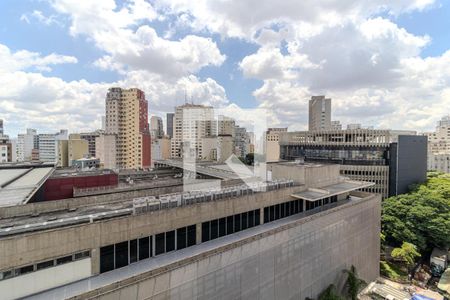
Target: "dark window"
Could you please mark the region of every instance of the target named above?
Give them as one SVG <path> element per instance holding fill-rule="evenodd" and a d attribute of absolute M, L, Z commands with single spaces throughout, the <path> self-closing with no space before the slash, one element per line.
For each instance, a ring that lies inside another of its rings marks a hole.
<path fill-rule="evenodd" d="M 299 212 L 303 212 L 303 200 L 298 200 L 299 202 Z"/>
<path fill-rule="evenodd" d="M 227 223 L 227 232 L 226 234 L 228 235 L 233 233 L 234 232 L 233 221 L 233 216 L 228 216 L 226 221 Z"/>
<path fill-rule="evenodd" d="M 90 256 L 90 252 L 88 251 L 83 251 L 85 252 L 80 252 L 75 254 L 74 257 L 75 260 L 82 259 L 82 258 L 89 257 Z"/>
<path fill-rule="evenodd" d="M 248 216 L 247 212 L 245 212 L 241 214 L 242 217 L 241 222 L 241 226 L 242 230 L 244 230 L 248 228 Z"/>
<path fill-rule="evenodd" d="M 196 244 L 196 225 L 190 225 L 192 226 L 188 226 L 187 232 L 188 230 L 187 239 L 188 243 L 187 244 L 188 247 Z"/>
<path fill-rule="evenodd" d="M 210 232 L 209 228 L 210 226 L 210 222 L 203 222 L 202 225 L 202 242 L 205 242 L 210 240 Z"/>
<path fill-rule="evenodd" d="M 269 218 L 269 207 L 265 207 L 264 210 L 264 223 L 268 223 L 270 221 Z"/>
<path fill-rule="evenodd" d="M 157 255 L 161 254 L 165 252 L 165 233 L 160 233 L 155 236 L 155 255 Z"/>
<path fill-rule="evenodd" d="M 278 204 L 276 205 L 275 206 L 275 220 L 276 220 L 281 218 L 280 206 L 282 205 Z"/>
<path fill-rule="evenodd" d="M 0 272 L 0 280 L 3 279 L 8 279 L 13 277 L 13 274 L 12 270 L 7 270 L 9 271 L 5 271 L 1 274 Z"/>
<path fill-rule="evenodd" d="M 261 225 L 260 224 L 260 210 L 258 209 L 256 210 L 255 211 L 255 226 Z"/>
<path fill-rule="evenodd" d="M 216 239 L 218 236 L 218 221 L 217 219 L 215 220 L 210 221 L 211 225 L 211 239 Z"/>
<path fill-rule="evenodd" d="M 241 230 L 241 216 L 240 214 L 236 214 L 235 216 L 234 214 L 234 232 L 237 232 Z"/>
<path fill-rule="evenodd" d="M 124 241 L 126 242 L 123 242 L 115 244 L 115 268 L 120 268 L 125 266 L 129 264 L 128 255 L 128 241 Z"/>
<path fill-rule="evenodd" d="M 177 235 L 177 249 L 182 249 L 186 247 L 186 238 L 187 232 L 186 227 L 181 227 L 183 228 L 178 228 L 176 233 Z"/>
<path fill-rule="evenodd" d="M 219 219 L 219 237 L 225 236 L 226 234 L 226 218 L 223 218 Z"/>
<path fill-rule="evenodd" d="M 174 230 L 172 231 L 166 232 L 166 252 L 169 252 L 175 250 L 175 232 Z"/>
<path fill-rule="evenodd" d="M 33 272 L 34 268 L 33 269 L 33 265 L 30 265 L 26 266 L 19 268 L 15 270 L 16 276 L 18 275 L 22 275 L 28 273 Z"/>
<path fill-rule="evenodd" d="M 269 210 L 270 216 L 269 220 L 272 221 L 274 220 L 274 214 L 275 210 L 274 206 L 270 206 Z"/>
<path fill-rule="evenodd" d="M 105 246 L 100 248 L 100 271 L 101 273 L 109 271 L 114 269 L 114 245 L 108 245 L 110 246 Z"/>
<path fill-rule="evenodd" d="M 139 242 L 139 260 L 141 260 L 149 258 L 150 244 L 149 242 L 150 238 L 148 237 L 142 237 L 144 238 L 140 238 L 138 244 Z"/>
<path fill-rule="evenodd" d="M 137 241 L 135 238 L 134 240 L 130 240 L 130 263 L 132 263 L 137 262 L 138 258 L 137 249 Z"/>
<path fill-rule="evenodd" d="M 37 264 L 37 270 L 38 270 L 54 266 L 54 260 L 50 260 L 48 261 L 42 262 Z"/>
<path fill-rule="evenodd" d="M 299 205 L 298 200 L 295 200 L 294 203 L 294 212 L 296 215 L 299 211 Z"/>
<path fill-rule="evenodd" d="M 70 256 L 67 256 L 59 258 L 56 260 L 56 264 L 58 265 L 70 262 L 73 260 L 72 257 L 72 255 L 68 255 Z"/>
<path fill-rule="evenodd" d="M 282 203 L 281 206 L 281 218 L 287 217 L 286 216 L 286 203 Z"/>
<path fill-rule="evenodd" d="M 255 226 L 254 221 L 254 211 L 249 211 L 248 214 L 248 227 L 250 228 Z"/>

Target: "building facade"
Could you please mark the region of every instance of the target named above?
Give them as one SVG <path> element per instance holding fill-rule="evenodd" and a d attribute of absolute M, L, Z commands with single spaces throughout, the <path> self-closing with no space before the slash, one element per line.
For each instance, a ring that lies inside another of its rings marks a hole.
<path fill-rule="evenodd" d="M 127 89 L 117 88 L 110 88 L 106 97 L 106 134 L 116 134 L 116 167 L 123 169 L 143 168 L 150 167 L 151 161 L 151 140 L 148 119 L 148 102 L 145 98 L 144 92 L 136 88 Z"/>
<path fill-rule="evenodd" d="M 428 140 L 428 170 L 434 170 L 449 173 L 448 161 L 448 157 L 450 157 L 450 116 L 444 116 L 441 120 L 437 122 L 436 130 L 433 132 L 424 133 Z"/>
<path fill-rule="evenodd" d="M 166 118 L 167 119 L 166 124 L 166 134 L 171 138 L 173 138 L 174 134 L 174 127 L 173 129 L 174 123 L 174 113 L 167 113 Z"/>
<path fill-rule="evenodd" d="M 112 169 L 116 169 L 117 165 L 116 164 L 116 159 L 117 155 L 116 150 L 116 134 L 107 134 L 105 133 L 96 138 L 96 152 L 95 157 L 100 159 L 100 165 L 105 168 Z"/>
<path fill-rule="evenodd" d="M 56 163 L 58 160 L 58 147 L 57 142 L 60 140 L 68 140 L 68 131 L 61 128 L 60 132 L 52 134 L 38 134 L 39 160 L 45 162 Z"/>
<path fill-rule="evenodd" d="M 407 192 L 410 185 L 426 181 L 426 154 L 427 142 L 425 137 L 410 135 L 397 135 L 393 131 L 383 130 L 359 129 L 361 130 L 316 131 L 290 132 L 282 134 L 280 141 L 280 158 L 288 160 L 294 160 L 298 159 L 308 161 L 332 163 L 341 164 L 341 174 L 352 179 L 373 182 L 374 186 L 364 189 L 369 192 L 381 194 L 383 198 Z"/>
<path fill-rule="evenodd" d="M 250 153 L 250 137 L 245 127 L 241 127 L 237 124 L 234 129 L 234 154 L 239 157 L 241 158 L 245 158 L 248 153 Z"/>
<path fill-rule="evenodd" d="M 279 161 L 280 157 L 280 148 L 279 141 L 280 133 L 285 132 L 287 132 L 287 128 L 270 128 L 266 131 L 265 140 L 265 146 L 266 162 L 272 162 Z"/>
<path fill-rule="evenodd" d="M 27 129 L 27 132 L 24 134 L 18 134 L 17 145 L 17 161 L 21 162 L 24 161 L 31 161 L 32 155 L 32 150 L 34 149 L 38 149 L 38 138 L 37 133 L 35 129 Z"/>
<path fill-rule="evenodd" d="M 102 131 L 98 130 L 97 131 L 84 133 L 80 133 L 80 138 L 87 141 L 88 143 L 89 156 L 92 157 L 96 157 L 96 140 L 102 133 Z"/>
<path fill-rule="evenodd" d="M 57 166 L 62 167 L 71 167 L 76 160 L 89 157 L 89 152 L 88 141 L 84 140 L 80 138 L 80 134 L 70 134 L 68 140 L 57 140 L 58 148 L 58 157 Z"/>
<path fill-rule="evenodd" d="M 323 130 L 327 130 L 331 129 L 331 99 L 324 96 L 312 96 L 309 102 L 309 123 L 308 130 L 311 131 Z"/>
<path fill-rule="evenodd" d="M 164 136 L 163 121 L 161 117 L 155 116 L 151 116 L 150 121 L 150 128 L 152 139 L 154 138 L 157 139 L 161 138 Z"/>

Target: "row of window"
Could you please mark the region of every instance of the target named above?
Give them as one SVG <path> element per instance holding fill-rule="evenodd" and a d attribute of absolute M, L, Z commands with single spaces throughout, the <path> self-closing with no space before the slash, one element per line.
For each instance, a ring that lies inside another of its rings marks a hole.
<path fill-rule="evenodd" d="M 303 212 L 303 200 L 293 200 L 291 201 L 282 203 L 270 206 L 264 208 L 264 223 L 267 223 L 273 221 L 293 215 L 298 213 Z"/>
<path fill-rule="evenodd" d="M 109 271 L 126 266 L 132 263 L 168 252 L 181 249 L 192 246 L 196 244 L 196 225 L 190 225 L 190 226 L 179 228 L 175 230 L 157 234 L 153 236 L 148 236 L 106 246 L 100 248 L 100 273 Z"/>
<path fill-rule="evenodd" d="M 52 267 L 63 264 L 82 259 L 90 256 L 90 251 L 84 251 L 65 256 L 29 265 L 1 272 L 0 273 L 0 280 L 3 280 L 33 272 L 47 268 Z"/>
<path fill-rule="evenodd" d="M 230 216 L 205 222 L 202 223 L 202 242 L 204 242 L 218 238 L 227 235 L 260 225 L 260 209 L 254 210 Z"/>

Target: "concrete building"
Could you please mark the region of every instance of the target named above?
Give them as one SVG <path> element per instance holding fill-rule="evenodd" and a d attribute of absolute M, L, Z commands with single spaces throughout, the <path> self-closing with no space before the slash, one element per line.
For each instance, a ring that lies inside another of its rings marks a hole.
<path fill-rule="evenodd" d="M 191 156 L 201 159 L 203 155 L 202 150 L 202 139 L 205 137 L 217 135 L 217 125 L 214 118 L 214 111 L 212 106 L 199 105 L 186 103 L 186 104 L 176 107 L 174 119 L 174 136 L 171 141 L 171 154 L 172 158 L 179 158 L 183 157 L 183 147 L 189 147 L 194 152 Z"/>
<path fill-rule="evenodd" d="M 4 134 L 4 130 L 3 119 L 0 119 L 0 136 L 3 136 Z"/>
<path fill-rule="evenodd" d="M 428 142 L 428 170 L 435 170 L 445 172 L 449 172 L 448 161 L 448 157 L 450 157 L 450 116 L 444 116 L 441 120 L 437 122 L 436 130 L 433 132 L 424 133 L 423 135 L 427 136 Z"/>
<path fill-rule="evenodd" d="M 288 160 L 294 160 L 298 159 L 308 161 L 319 162 L 336 163 L 341 165 L 341 174 L 355 180 L 361 180 L 375 183 L 375 185 L 367 188 L 366 191 L 381 194 L 383 198 L 407 192 L 411 184 L 420 183 L 426 181 L 426 154 L 427 142 L 425 137 L 414 135 L 398 135 L 398 132 L 386 130 L 357 129 L 359 130 L 317 131 L 310 132 L 306 131 L 283 133 L 280 138 L 280 158 Z"/>
<path fill-rule="evenodd" d="M 450 173 L 450 153 L 439 153 L 435 154 L 431 153 L 428 153 L 428 157 L 427 158 L 428 162 L 427 167 L 428 165 L 428 170 L 433 170 L 442 172 L 446 173 Z"/>
<path fill-rule="evenodd" d="M 167 118 L 166 125 L 166 134 L 171 138 L 173 138 L 174 134 L 174 128 L 173 130 L 174 120 L 174 113 L 167 113 L 166 118 Z"/>
<path fill-rule="evenodd" d="M 152 140 L 153 138 L 157 139 L 161 138 L 164 136 L 163 121 L 161 117 L 155 116 L 151 116 L 150 121 L 150 131 L 152 136 Z"/>
<path fill-rule="evenodd" d="M 58 161 L 58 147 L 57 142 L 60 140 L 68 140 L 68 131 L 62 128 L 59 133 L 45 134 L 38 134 L 39 160 L 44 162 L 55 163 Z"/>
<path fill-rule="evenodd" d="M 96 152 L 95 157 L 100 159 L 100 166 L 109 169 L 116 169 L 116 159 L 117 155 L 116 150 L 116 134 L 102 134 L 98 137 L 96 137 Z"/>
<path fill-rule="evenodd" d="M 342 123 L 341 125 L 340 121 L 331 121 L 331 130 L 342 130 Z"/>
<path fill-rule="evenodd" d="M 57 165 L 60 167 L 68 167 L 72 166 L 74 161 L 83 158 L 89 157 L 89 152 L 88 141 L 84 140 L 80 138 L 80 134 L 70 134 L 68 140 L 58 140 L 58 160 Z"/>
<path fill-rule="evenodd" d="M 0 288 L 3 300 L 31 296 L 36 299 L 86 298 L 97 299 L 214 299 L 295 299 L 316 298 L 330 283 L 342 288 L 345 281 L 343 270 L 355 266 L 360 277 L 369 283 L 379 276 L 380 195 L 354 191 L 369 183 L 350 181 L 339 178 L 339 166 L 286 164 L 272 167 L 274 181 L 254 183 L 246 186 L 236 181 L 222 181 L 222 189 L 215 191 L 181 192 L 168 195 L 155 189 L 128 192 L 22 205 L 0 209 L 0 262 Z M 293 179 L 278 179 L 279 174 Z M 35 211 L 41 212 L 38 216 L 30 216 Z"/>
<path fill-rule="evenodd" d="M 96 130 L 98 131 L 84 133 L 80 133 L 80 138 L 87 141 L 88 143 L 89 156 L 92 157 L 96 157 L 96 140 L 103 132 L 100 130 Z"/>
<path fill-rule="evenodd" d="M 265 138 L 265 146 L 266 162 L 272 162 L 279 161 L 280 155 L 280 150 L 279 139 L 280 133 L 285 132 L 287 132 L 287 127 L 285 128 L 270 128 L 266 131 Z"/>
<path fill-rule="evenodd" d="M 97 158 L 94 157 L 90 158 L 83 158 L 77 159 L 72 161 L 72 167 L 82 170 L 95 169 L 100 167 L 100 160 Z"/>
<path fill-rule="evenodd" d="M 239 157 L 241 158 L 245 158 L 245 156 L 249 153 L 250 143 L 250 138 L 248 133 L 247 132 L 246 128 L 236 125 L 234 129 L 234 148 L 235 146 L 234 154 Z"/>
<path fill-rule="evenodd" d="M 12 145 L 10 141 L 8 136 L 2 135 L 0 135 L 0 163 L 12 162 L 12 151 L 13 153 Z"/>
<path fill-rule="evenodd" d="M 362 129 L 362 125 L 358 123 L 353 123 L 355 124 L 348 124 L 347 126 L 347 130 L 355 130 Z"/>
<path fill-rule="evenodd" d="M 148 102 L 145 98 L 144 92 L 136 88 L 127 89 L 117 88 L 109 88 L 106 98 L 106 134 L 116 134 L 116 167 L 123 169 L 143 168 L 150 167 L 151 161 L 151 140 L 148 121 Z"/>
<path fill-rule="evenodd" d="M 308 126 L 309 131 L 326 130 L 331 129 L 331 99 L 324 96 L 312 96 L 309 102 L 309 128 Z"/>
<path fill-rule="evenodd" d="M 37 133 L 35 129 L 27 129 L 27 132 L 24 134 L 18 134 L 17 147 L 17 160 L 20 162 L 27 161 L 31 161 L 32 151 L 34 149 L 38 149 L 38 140 Z"/>
<path fill-rule="evenodd" d="M 235 125 L 236 127 L 235 120 L 232 118 L 226 116 L 220 115 L 218 117 L 218 127 L 217 125 L 218 131 L 218 135 L 228 135 L 234 137 L 235 135 Z"/>
<path fill-rule="evenodd" d="M 218 162 L 219 163 L 223 163 L 233 154 L 234 146 L 234 141 L 232 135 L 220 135 L 218 136 L 206 137 L 202 139 L 203 155 L 202 160 Z"/>
<path fill-rule="evenodd" d="M 153 166 L 153 161 L 166 159 L 170 159 L 171 157 L 171 139 L 167 136 L 163 136 L 162 138 L 154 140 L 152 140 L 152 164 Z"/>

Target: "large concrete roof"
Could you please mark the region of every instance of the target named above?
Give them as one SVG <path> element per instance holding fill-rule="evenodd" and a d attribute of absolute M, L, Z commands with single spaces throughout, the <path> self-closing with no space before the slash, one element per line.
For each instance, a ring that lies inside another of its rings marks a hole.
<path fill-rule="evenodd" d="M 326 198 L 332 196 L 344 193 L 374 185 L 374 183 L 368 182 L 358 181 L 344 180 L 344 181 L 334 184 L 318 188 L 308 188 L 307 190 L 293 194 L 291 195 L 296 198 L 301 199 L 308 201 L 314 201 Z"/>

